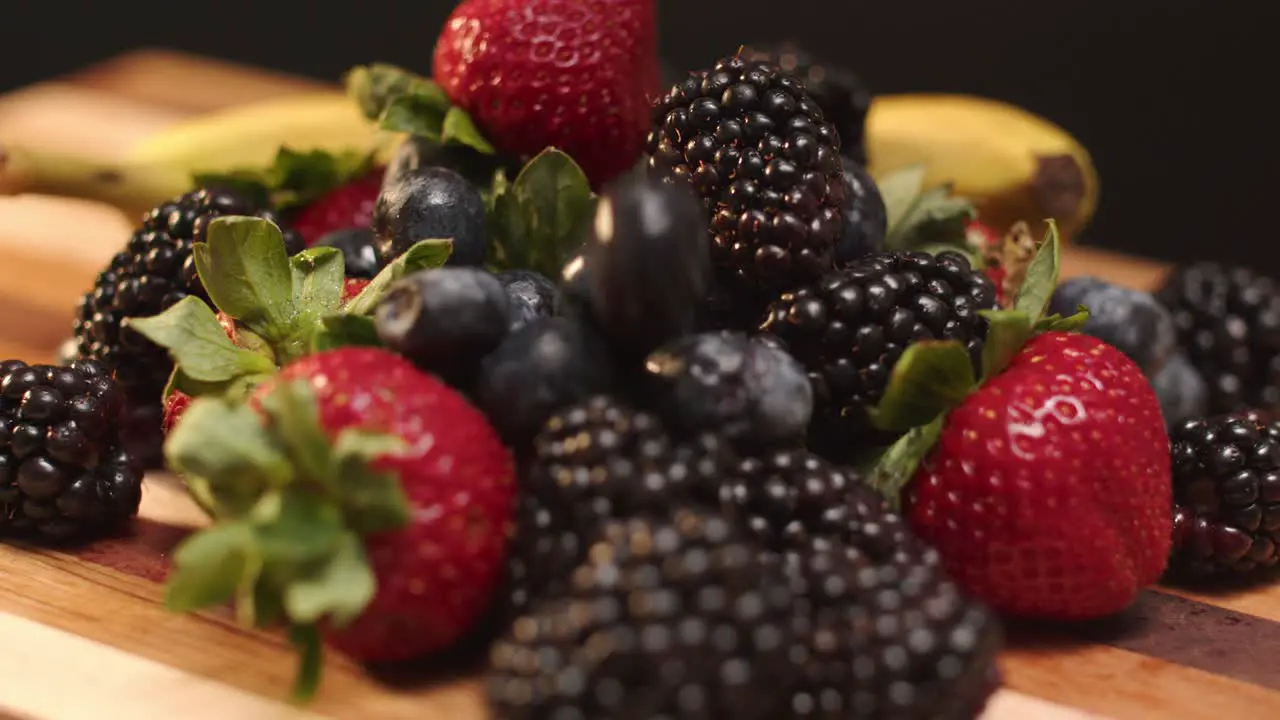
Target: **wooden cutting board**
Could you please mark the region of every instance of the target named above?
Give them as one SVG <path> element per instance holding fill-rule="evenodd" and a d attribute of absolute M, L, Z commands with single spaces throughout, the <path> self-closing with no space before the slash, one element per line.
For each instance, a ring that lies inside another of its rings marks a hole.
<path fill-rule="evenodd" d="M 357 666 L 332 657 L 320 697 L 305 709 L 280 703 L 293 669 L 289 647 L 277 635 L 239 630 L 225 613 L 184 616 L 167 613 L 159 601 L 172 547 L 203 518 L 174 480 L 160 473 L 148 478 L 140 520 L 133 535 L 70 554 L 0 546 L 0 716 L 62 720 L 120 717 L 192 718 L 429 718 L 475 720 L 488 717 L 475 683 L 445 669 L 411 681 L 376 680 Z M 1280 586 L 1230 594 L 1198 595 L 1159 589 L 1147 592 L 1130 612 L 1106 623 L 1054 628 L 1013 628 L 1001 663 L 1006 682 L 985 713 L 986 720 L 1048 720 L 1096 716 L 1122 719 L 1267 717 L 1280 707 Z M 0 140 L 47 149 L 91 152 L 109 160 L 159 128 L 193 114 L 279 94 L 317 89 L 314 82 L 171 52 L 143 51 L 125 55 L 77 74 L 0 97 Z M 68 332 L 76 300 L 127 236 L 133 220 L 98 204 L 43 197 L 0 198 L 0 356 L 47 362 Z M 1162 264 L 1093 249 L 1070 248 L 1065 255 L 1065 275 L 1095 274 L 1136 287 L 1153 287 L 1167 270 Z"/>

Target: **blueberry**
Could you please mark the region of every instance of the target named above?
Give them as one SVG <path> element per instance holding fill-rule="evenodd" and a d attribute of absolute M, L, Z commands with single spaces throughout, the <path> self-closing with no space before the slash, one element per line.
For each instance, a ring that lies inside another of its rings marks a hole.
<path fill-rule="evenodd" d="M 548 418 L 559 410 L 593 395 L 610 391 L 616 380 L 613 360 L 602 339 L 584 325 L 564 317 L 536 318 L 509 335 L 498 348 L 483 360 L 475 392 L 479 407 L 487 413 L 491 423 L 508 445 L 519 450 L 526 448 Z"/>
<path fill-rule="evenodd" d="M 1078 277 L 1063 282 L 1056 289 L 1050 301 L 1049 312 L 1068 316 L 1076 313 L 1080 304 L 1088 308 L 1090 316 L 1082 331 L 1112 345 L 1127 355 L 1149 375 L 1155 372 L 1175 352 L 1176 336 L 1173 320 L 1168 311 L 1150 294 L 1116 286 L 1094 277 Z"/>
<path fill-rule="evenodd" d="M 443 145 L 419 136 L 412 136 L 405 139 L 397 148 L 384 173 L 382 187 L 386 188 L 396 184 L 408 173 L 431 167 L 441 167 L 453 170 L 477 187 L 490 188 L 495 173 L 500 169 L 519 170 L 503 156 L 481 153 L 467 146 L 455 144 Z"/>
<path fill-rule="evenodd" d="M 714 432 L 732 441 L 750 444 L 775 444 L 802 440 L 813 410 L 812 389 L 804 368 L 778 344 L 763 337 L 750 337 L 742 333 L 723 331 L 687 336 L 663 346 L 649 355 L 645 363 L 646 396 L 671 428 L 691 435 L 706 432 Z"/>
<path fill-rule="evenodd" d="M 887 210 L 881 194 L 874 180 L 861 165 L 855 161 L 845 158 L 843 175 L 846 193 L 845 210 L 846 216 L 843 233 L 835 248 L 836 263 L 845 265 L 863 256 L 882 251 L 887 231 Z"/>
<path fill-rule="evenodd" d="M 452 252 L 446 264 L 452 266 L 478 266 L 484 263 L 487 247 L 486 209 L 481 193 L 456 171 L 440 167 L 428 167 L 408 172 L 399 177 L 398 181 L 383 187 L 374 209 L 373 228 L 376 238 L 375 246 L 380 264 L 384 266 L 422 240 L 433 239 L 450 239 L 454 242 Z"/>
<path fill-rule="evenodd" d="M 492 274 L 478 268 L 441 268 L 412 273 L 393 285 L 374 311 L 378 336 L 388 347 L 404 356 L 422 368 L 435 373 L 464 390 L 477 370 L 482 357 L 499 346 L 508 333 L 510 322 L 510 305 L 502 285 Z"/>
<path fill-rule="evenodd" d="M 318 241 L 317 245 L 337 248 L 342 252 L 344 259 L 344 270 L 347 277 L 372 279 L 377 273 L 379 269 L 378 255 L 375 249 L 375 237 L 372 229 L 354 227 L 334 231 L 327 234 Z"/>
<path fill-rule="evenodd" d="M 1151 377 L 1151 384 L 1159 400 L 1166 423 L 1171 425 L 1187 419 L 1204 416 L 1208 412 L 1209 400 L 1209 386 L 1183 354 L 1177 353 L 1168 358 L 1164 365 Z"/>
<path fill-rule="evenodd" d="M 553 314 L 558 297 L 558 290 L 555 284 L 543 275 L 527 270 L 509 270 L 496 274 L 497 279 L 504 287 L 511 304 L 511 329 L 514 330 L 539 317 L 548 317 Z"/>
<path fill-rule="evenodd" d="M 586 290 L 596 319 L 613 344 L 626 354 L 641 358 L 660 344 L 692 331 L 697 307 L 705 295 L 711 272 L 703 209 L 686 184 L 665 182 L 655 177 L 635 172 L 613 183 L 600 198 L 594 222 L 583 253 L 586 272 Z"/>

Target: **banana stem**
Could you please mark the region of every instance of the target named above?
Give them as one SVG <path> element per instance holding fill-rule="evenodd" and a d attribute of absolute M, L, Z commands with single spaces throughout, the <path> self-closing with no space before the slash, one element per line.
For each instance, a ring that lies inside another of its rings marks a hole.
<path fill-rule="evenodd" d="M 38 152 L 23 148 L 0 145 L 0 195 L 35 193 L 81 198 L 108 203 L 128 212 L 139 213 L 187 190 L 191 180 L 186 173 L 162 166 L 148 166 L 108 163 L 65 155 Z"/>

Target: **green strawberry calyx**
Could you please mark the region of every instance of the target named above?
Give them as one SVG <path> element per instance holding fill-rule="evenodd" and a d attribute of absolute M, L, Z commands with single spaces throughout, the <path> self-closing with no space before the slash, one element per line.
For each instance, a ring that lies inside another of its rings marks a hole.
<path fill-rule="evenodd" d="M 177 612 L 193 612 L 234 602 L 239 623 L 249 627 L 286 626 L 301 658 L 292 694 L 301 701 L 311 697 L 318 687 L 321 671 L 320 625 L 341 629 L 363 613 L 377 592 L 377 580 L 363 546 L 365 536 L 404 527 L 410 519 L 409 503 L 395 473 L 379 469 L 378 462 L 405 449 L 401 438 L 348 427 L 330 438 L 321 423 L 315 398 L 306 382 L 281 383 L 263 396 L 259 407 L 212 397 L 196 399 L 165 443 L 165 458 L 212 515 L 213 523 L 185 539 L 174 552 L 174 569 L 166 586 L 166 607 Z"/>
<path fill-rule="evenodd" d="M 585 229 L 593 216 L 596 197 L 584 172 L 569 155 L 555 148 L 547 148 L 536 155 L 517 159 L 518 170 L 512 179 L 504 169 L 496 171 L 489 186 L 481 188 L 488 211 L 490 269 L 497 271 L 526 268 L 553 278 L 577 252 L 585 237 Z M 366 116 L 385 130 L 413 135 L 435 144 L 463 146 L 482 155 L 498 155 L 497 151 L 466 111 L 452 103 L 442 88 L 432 80 L 387 63 L 353 67 L 345 76 L 346 91 Z"/>
<path fill-rule="evenodd" d="M 1000 374 L 1033 336 L 1045 332 L 1078 330 L 1089 317 L 1085 307 L 1067 318 L 1057 314 L 1045 316 L 1059 273 L 1061 244 L 1055 223 L 1050 219 L 1045 237 L 1039 244 L 1009 309 L 980 311 L 989 324 L 977 375 L 965 346 L 956 341 L 924 341 L 909 346 L 893 368 L 886 391 L 881 400 L 870 412 L 871 421 L 882 430 L 906 433 L 878 457 L 868 472 L 868 481 L 892 503 L 897 504 L 902 489 L 938 439 L 948 413 L 981 387 L 984 382 Z"/>
<path fill-rule="evenodd" d="M 381 271 L 357 296 L 343 305 L 342 292 L 345 277 L 342 252 L 333 247 L 313 247 L 290 258 L 286 253 L 282 231 L 270 221 L 253 217 L 221 217 L 210 223 L 205 241 L 193 244 L 192 251 L 198 274 L 213 306 L 191 295 L 154 317 L 127 319 L 124 324 L 168 351 L 175 365 L 166 394 L 178 390 L 190 396 L 219 395 L 242 397 L 281 367 L 315 351 L 346 345 L 378 345 L 372 314 L 379 300 L 397 280 L 413 272 L 444 266 L 452 245 L 449 240 L 423 240 Z M 236 338 L 233 342 L 218 320 L 217 311 L 234 321 Z"/>
<path fill-rule="evenodd" d="M 933 253 L 949 250 L 964 253 L 974 267 L 981 267 L 983 260 L 966 239 L 967 224 L 977 218 L 977 210 L 970 200 L 954 195 L 949 184 L 926 188 L 925 183 L 927 171 L 924 165 L 912 165 L 883 176 L 876 181 L 885 205 L 887 226 L 884 248 L 888 251 L 915 250 Z"/>
<path fill-rule="evenodd" d="M 302 151 L 282 146 L 269 168 L 239 169 L 218 173 L 197 173 L 193 179 L 196 187 L 221 187 L 236 192 L 261 206 L 271 206 L 286 212 L 308 205 L 330 191 L 370 173 L 376 165 L 377 151 L 367 152 L 350 151 L 336 154 L 319 149 Z"/>

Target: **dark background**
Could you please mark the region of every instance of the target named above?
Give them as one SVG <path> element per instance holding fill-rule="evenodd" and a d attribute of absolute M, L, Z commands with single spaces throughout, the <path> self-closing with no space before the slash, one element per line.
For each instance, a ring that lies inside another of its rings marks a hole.
<path fill-rule="evenodd" d="M 1102 176 L 1102 205 L 1085 241 L 1136 253 L 1181 261 L 1211 257 L 1256 265 L 1280 274 L 1280 258 L 1272 209 L 1280 179 L 1272 137 L 1280 120 L 1274 105 L 1280 60 L 1273 41 L 1280 3 L 1197 0 L 968 0 L 888 0 L 878 3 L 837 0 L 659 0 L 663 56 L 675 65 L 692 68 L 734 51 L 739 44 L 795 38 L 816 54 L 853 67 L 878 92 L 949 91 L 982 94 L 1017 103 L 1064 126 L 1090 148 Z M 143 0 L 119 2 L 0 0 L 0 92 L 77 68 L 137 46 L 166 46 L 333 80 L 352 64 L 381 60 L 428 72 L 434 35 L 453 6 L 452 0 L 366 0 L 328 3 L 228 0 L 191 4 Z"/>

